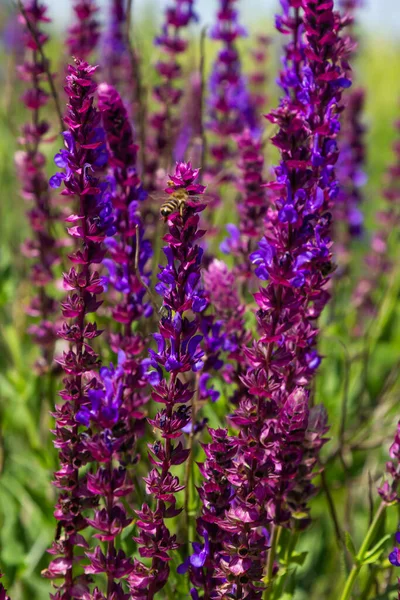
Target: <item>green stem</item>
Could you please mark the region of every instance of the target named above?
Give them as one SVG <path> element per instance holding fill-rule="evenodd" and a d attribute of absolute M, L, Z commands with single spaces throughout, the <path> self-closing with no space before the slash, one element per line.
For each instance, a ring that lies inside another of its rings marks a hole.
<path fill-rule="evenodd" d="M 271 546 L 268 553 L 267 567 L 266 580 L 266 588 L 264 593 L 263 600 L 269 600 L 271 596 L 272 588 L 273 572 L 273 568 L 275 560 L 277 549 L 277 545 L 278 541 L 281 531 L 281 526 L 273 525 L 272 531 L 271 542 Z"/>
<path fill-rule="evenodd" d="M 353 566 L 347 578 L 343 592 L 339 600 L 349 600 L 356 580 L 361 569 L 367 552 L 375 536 L 380 520 L 386 509 L 386 504 L 382 501 L 369 528 L 359 551 L 356 557 L 356 562 Z"/>

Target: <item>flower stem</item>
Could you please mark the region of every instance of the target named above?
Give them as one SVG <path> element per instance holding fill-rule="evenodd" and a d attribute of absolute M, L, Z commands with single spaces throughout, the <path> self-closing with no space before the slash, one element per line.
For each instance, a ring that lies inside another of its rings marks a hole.
<path fill-rule="evenodd" d="M 369 528 L 359 551 L 356 557 L 356 561 L 351 570 L 345 583 L 344 590 L 339 600 L 349 600 L 356 580 L 362 567 L 365 556 L 375 535 L 382 516 L 386 509 L 387 505 L 382 501 Z"/>
<path fill-rule="evenodd" d="M 194 522 L 195 512 L 192 505 L 194 500 L 194 494 L 195 492 L 193 468 L 194 464 L 194 431 L 196 420 L 199 383 L 200 378 L 199 373 L 196 373 L 195 393 L 192 402 L 192 409 L 191 413 L 192 427 L 189 437 L 189 447 L 190 453 L 186 463 L 185 476 L 185 490 L 184 509 L 186 517 L 186 525 L 189 550 L 190 552 L 190 543 L 194 541 L 195 531 L 195 527 Z"/>
<path fill-rule="evenodd" d="M 273 569 L 277 548 L 278 539 L 279 539 L 281 531 L 281 526 L 273 525 L 272 528 L 271 542 L 271 546 L 268 553 L 267 565 L 266 582 L 267 587 L 264 593 L 264 600 L 269 600 L 271 596 L 272 589 Z"/>

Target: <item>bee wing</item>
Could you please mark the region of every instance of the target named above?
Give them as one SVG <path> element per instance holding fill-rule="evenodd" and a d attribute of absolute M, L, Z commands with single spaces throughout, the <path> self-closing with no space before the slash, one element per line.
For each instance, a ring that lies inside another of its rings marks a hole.
<path fill-rule="evenodd" d="M 215 196 L 208 194 L 202 194 L 200 195 L 190 196 L 188 197 L 188 201 L 192 201 L 204 204 L 208 204 L 208 203 L 216 200 Z"/>
<path fill-rule="evenodd" d="M 149 193 L 149 196 L 151 199 L 161 203 L 167 201 L 170 197 L 169 195 L 162 191 L 155 191 Z"/>

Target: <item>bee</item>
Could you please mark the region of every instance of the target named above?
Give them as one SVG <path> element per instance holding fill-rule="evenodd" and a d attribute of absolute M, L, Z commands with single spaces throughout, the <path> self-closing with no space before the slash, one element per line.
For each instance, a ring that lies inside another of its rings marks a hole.
<path fill-rule="evenodd" d="M 164 192 L 156 192 L 151 194 L 151 197 L 156 200 L 162 200 L 163 202 L 160 208 L 160 214 L 164 219 L 165 222 L 170 215 L 177 211 L 182 218 L 188 201 L 194 202 L 207 203 L 214 199 L 212 196 L 204 194 L 200 195 L 191 195 L 183 188 L 177 188 L 171 195 Z M 166 183 L 170 186 L 174 185 L 171 181 Z"/>
<path fill-rule="evenodd" d="M 168 199 L 164 202 L 160 208 L 160 214 L 165 220 L 173 213 L 179 211 L 182 218 L 185 209 L 186 203 L 189 197 L 188 192 L 184 189 L 178 189 L 170 195 Z M 168 185 L 171 185 L 171 182 L 168 182 Z"/>

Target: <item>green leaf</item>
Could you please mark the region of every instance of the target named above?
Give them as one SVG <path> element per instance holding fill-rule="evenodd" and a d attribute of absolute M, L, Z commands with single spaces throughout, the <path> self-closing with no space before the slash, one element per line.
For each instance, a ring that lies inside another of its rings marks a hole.
<path fill-rule="evenodd" d="M 361 564 L 363 565 L 368 564 L 372 564 L 377 563 L 383 552 L 383 548 L 363 560 Z"/>
<path fill-rule="evenodd" d="M 366 553 L 365 558 L 368 558 L 373 555 L 385 544 L 387 540 L 388 540 L 393 536 L 390 534 L 388 534 L 381 538 L 381 539 L 373 548 Z"/>
<path fill-rule="evenodd" d="M 290 560 L 289 564 L 295 564 L 299 566 L 303 565 L 308 555 L 308 551 L 305 551 L 301 552 L 293 552 L 290 558 Z"/>
<path fill-rule="evenodd" d="M 357 553 L 353 541 L 349 532 L 345 530 L 344 535 L 345 533 L 345 544 L 347 549 L 353 558 L 355 561 L 357 557 Z"/>

